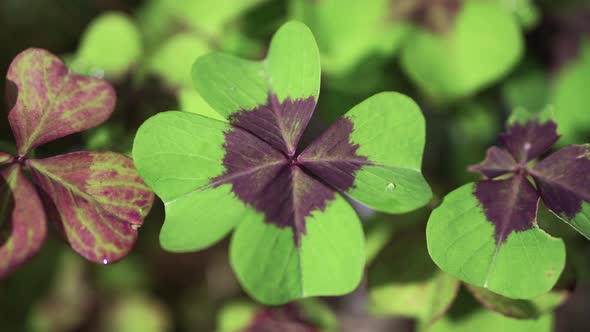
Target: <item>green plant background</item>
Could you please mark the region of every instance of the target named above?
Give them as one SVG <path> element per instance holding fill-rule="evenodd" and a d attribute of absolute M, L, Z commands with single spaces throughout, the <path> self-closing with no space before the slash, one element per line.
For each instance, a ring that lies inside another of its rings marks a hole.
<path fill-rule="evenodd" d="M 190 68 L 197 57 L 215 50 L 254 60 L 264 59 L 271 36 L 285 22 L 295 18 L 310 26 L 318 42 L 323 70 L 319 104 L 303 143 L 322 132 L 332 121 L 369 96 L 382 91 L 398 91 L 412 97 L 420 106 L 426 119 L 427 130 L 423 172 L 434 192 L 434 199 L 426 207 L 405 215 L 390 216 L 356 205 L 365 232 L 367 269 L 359 290 L 343 297 L 306 300 L 295 304 L 308 325 L 327 331 L 589 331 L 590 244 L 550 214 L 539 215 L 540 228 L 563 239 L 567 250 L 565 270 L 550 297 L 517 302 L 471 290 L 437 269 L 427 254 L 424 238 L 429 214 L 446 194 L 478 177 L 466 172 L 466 166 L 481 160 L 514 109 L 549 113 L 557 120 L 562 137 L 558 145 L 590 142 L 590 19 L 590 5 L 584 0 L 465 0 L 463 11 L 456 16 L 456 24 L 443 34 L 434 34 L 407 20 L 411 16 L 390 12 L 392 0 L 217 0 L 139 0 L 81 1 L 0 0 L 0 73 L 5 73 L 12 58 L 26 47 L 42 47 L 62 56 L 74 71 L 106 78 L 114 84 L 118 96 L 117 111 L 107 123 L 93 130 L 43 146 L 37 152 L 41 158 L 82 148 L 130 152 L 136 129 L 149 117 L 166 110 L 197 112 L 222 119 L 193 89 Z M 237 331 L 249 325 L 264 308 L 249 298 L 239 285 L 231 269 L 228 239 L 197 253 L 172 254 L 160 248 L 158 236 L 165 215 L 162 203 L 158 202 L 142 228 L 136 249 L 122 262 L 104 267 L 91 264 L 69 251 L 54 231 L 38 256 L 0 283 L 0 325 L 2 331 Z M 0 119 L 0 150 L 10 152 L 14 149 L 7 121 Z M 506 318 L 496 311 L 518 315 L 523 319 Z"/>

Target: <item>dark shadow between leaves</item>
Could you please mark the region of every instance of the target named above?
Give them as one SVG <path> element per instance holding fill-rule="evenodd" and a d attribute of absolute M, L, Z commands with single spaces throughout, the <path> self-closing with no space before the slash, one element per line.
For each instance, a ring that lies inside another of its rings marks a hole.
<path fill-rule="evenodd" d="M 17 85 L 13 82 L 9 80 L 6 80 L 5 99 L 6 106 L 6 110 L 9 111 L 14 107 L 18 98 L 18 89 Z"/>
<path fill-rule="evenodd" d="M 466 287 L 461 287 L 458 295 L 455 301 L 450 310 L 446 314 L 449 320 L 454 321 L 460 321 L 464 319 L 469 318 L 471 314 L 478 310 L 484 310 L 476 300 L 469 293 L 465 288 Z"/>
<path fill-rule="evenodd" d="M 470 291 L 472 296 L 477 299 L 479 303 L 490 310 L 498 312 L 508 317 L 521 318 L 539 318 L 543 313 L 531 301 L 516 299 L 511 299 L 498 294 L 493 293 L 485 289 L 469 285 L 464 286 Z"/>
<path fill-rule="evenodd" d="M 35 184 L 35 188 L 43 205 L 44 209 L 46 213 L 47 219 L 51 224 L 53 224 L 63 240 L 67 242 L 66 234 L 64 228 L 63 221 L 57 208 L 53 201 L 50 197 L 43 189 L 36 185 Z"/>
<path fill-rule="evenodd" d="M 401 284 L 421 282 L 425 282 L 434 277 L 438 269 L 429 257 L 425 240 L 424 233 L 420 231 L 418 226 L 413 229 L 405 230 L 397 232 L 389 243 L 376 258 L 375 264 L 371 269 L 369 276 L 369 284 L 373 287 L 390 284 Z"/>
<path fill-rule="evenodd" d="M 4 246 L 11 236 L 13 231 L 13 220 L 12 216 L 13 212 L 15 206 L 14 197 L 12 190 L 7 182 L 4 178 L 0 176 L 0 247 Z"/>

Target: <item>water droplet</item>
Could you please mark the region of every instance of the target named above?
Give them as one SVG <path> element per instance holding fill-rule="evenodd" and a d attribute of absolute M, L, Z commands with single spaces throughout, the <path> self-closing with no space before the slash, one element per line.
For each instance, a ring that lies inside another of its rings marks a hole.
<path fill-rule="evenodd" d="M 524 147 L 525 150 L 527 151 L 531 149 L 531 143 L 529 142 L 525 142 Z"/>
<path fill-rule="evenodd" d="M 393 191 L 396 187 L 397 186 L 393 183 L 389 183 L 385 188 L 386 191 Z"/>
<path fill-rule="evenodd" d="M 91 68 L 89 71 L 90 76 L 93 76 L 99 78 L 103 78 L 104 76 L 104 70 L 101 68 Z"/>
<path fill-rule="evenodd" d="M 137 231 L 141 226 L 142 225 L 136 224 L 131 224 L 131 228 L 135 231 Z"/>
<path fill-rule="evenodd" d="M 108 261 L 105 257 L 102 261 L 103 264 L 106 265 L 108 264 Z"/>

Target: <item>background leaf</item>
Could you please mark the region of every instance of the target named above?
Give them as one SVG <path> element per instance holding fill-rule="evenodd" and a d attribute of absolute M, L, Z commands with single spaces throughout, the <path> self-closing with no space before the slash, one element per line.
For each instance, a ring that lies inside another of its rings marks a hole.
<path fill-rule="evenodd" d="M 133 66 L 137 65 L 142 54 L 142 46 L 140 33 L 132 20 L 126 15 L 116 12 L 109 12 L 103 14 L 93 21 L 84 33 L 79 47 L 69 65 L 75 71 L 81 74 L 103 77 L 113 80 L 119 80 L 130 71 Z"/>
<path fill-rule="evenodd" d="M 559 143 L 562 146 L 574 143 L 586 143 L 588 137 L 586 133 L 590 127 L 590 121 L 588 117 L 584 116 L 588 101 L 587 97 L 589 94 L 587 79 L 590 75 L 590 39 L 586 37 L 580 46 L 580 50 L 579 55 L 564 67 L 559 73 L 554 83 L 554 87 L 551 96 L 551 102 L 555 107 L 554 117 L 558 125 L 559 131 L 563 136 Z"/>
<path fill-rule="evenodd" d="M 509 13 L 502 7 L 498 1 L 462 1 L 462 7 L 456 18 L 453 26 L 447 35 L 437 35 L 420 28 L 410 37 L 401 54 L 401 64 L 403 69 L 412 80 L 427 94 L 437 99 L 444 100 L 456 99 L 470 95 L 487 86 L 504 76 L 516 63 L 520 58 L 523 51 L 523 43 L 520 31 L 516 23 Z"/>
<path fill-rule="evenodd" d="M 317 40 L 321 52 L 322 66 L 323 70 L 335 75 L 342 75 L 352 70 L 365 58 L 380 55 L 384 57 L 394 55 L 401 47 L 409 29 L 408 23 L 397 21 L 391 17 L 392 0 L 376 0 L 368 2 L 362 2 L 351 0 L 329 0 L 318 2 L 311 0 L 294 0 L 289 3 L 290 14 L 294 18 L 300 20 L 309 26 Z"/>

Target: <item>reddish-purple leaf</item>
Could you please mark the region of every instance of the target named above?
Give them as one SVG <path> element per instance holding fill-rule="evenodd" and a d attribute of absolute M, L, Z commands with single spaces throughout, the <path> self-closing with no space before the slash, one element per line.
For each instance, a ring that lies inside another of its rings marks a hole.
<path fill-rule="evenodd" d="M 516 123 L 509 127 L 508 131 L 499 135 L 499 141 L 513 157 L 517 163 L 523 165 L 530 161 L 539 157 L 546 152 L 556 143 L 559 138 L 557 131 L 557 127 L 556 123 L 552 121 L 548 121 L 542 124 L 538 120 L 530 121 L 525 124 Z"/>
<path fill-rule="evenodd" d="M 0 277 L 6 276 L 10 272 L 36 254 L 44 242 L 46 235 L 46 216 L 41 201 L 34 188 L 29 182 L 22 172 L 20 166 L 15 164 L 0 171 Z"/>
<path fill-rule="evenodd" d="M 535 189 L 525 176 L 520 173 L 508 179 L 500 180 L 483 180 L 476 183 L 474 194 L 482 206 L 487 219 L 493 224 L 495 229 L 494 234 L 497 243 L 503 243 L 513 231 L 524 231 L 533 227 L 536 222 L 537 211 L 539 196 Z"/>
<path fill-rule="evenodd" d="M 0 165 L 3 165 L 12 163 L 14 159 L 12 155 L 2 152 L 0 152 Z"/>
<path fill-rule="evenodd" d="M 114 90 L 106 81 L 97 78 L 78 75 L 70 72 L 61 59 L 45 50 L 32 48 L 24 51 L 17 55 L 10 65 L 7 75 L 7 100 L 11 108 L 8 117 L 18 147 L 19 155 L 25 155 L 32 149 L 40 145 L 59 138 L 97 126 L 109 118 L 114 110 L 116 98 Z"/>
<path fill-rule="evenodd" d="M 40 160 L 29 160 L 28 164 L 36 182 L 43 190 L 51 204 L 50 208 L 58 227 L 74 250 L 91 261 L 106 264 L 120 259 L 128 253 L 136 241 L 137 231 L 153 204 L 153 194 L 140 178 L 131 159 L 113 152 L 77 152 Z"/>
<path fill-rule="evenodd" d="M 467 167 L 469 171 L 479 173 L 491 179 L 517 170 L 518 165 L 512 156 L 504 150 L 495 146 L 491 146 L 487 151 L 486 158 L 481 163 Z"/>
<path fill-rule="evenodd" d="M 535 165 L 531 172 L 536 183 L 543 201 L 548 208 L 559 215 L 564 215 L 571 219 L 575 217 L 582 209 L 582 201 L 590 202 L 590 145 L 573 145 L 560 149 Z"/>

